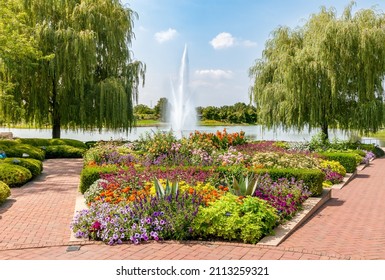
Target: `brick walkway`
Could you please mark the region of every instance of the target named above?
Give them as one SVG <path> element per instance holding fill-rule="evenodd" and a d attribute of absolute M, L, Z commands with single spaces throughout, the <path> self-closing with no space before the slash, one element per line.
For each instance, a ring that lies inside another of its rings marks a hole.
<path fill-rule="evenodd" d="M 146 259 L 165 260 L 176 259 L 180 260 L 259 259 L 265 260 L 346 259 L 385 259 L 385 188 L 385 183 L 382 172 L 385 168 L 385 157 L 374 161 L 342 190 L 333 190 L 331 199 L 285 241 L 277 247 L 218 242 L 192 242 L 180 243 L 171 241 L 138 245 L 125 244 L 112 247 L 98 242 L 70 242 L 69 224 L 73 215 L 82 160 L 62 159 L 45 161 L 43 174 L 28 184 L 18 189 L 12 189 L 12 197 L 0 207 L 0 259 L 53 259 L 84 259 L 88 260 L 99 259 L 125 259 L 142 260 Z M 80 245 L 80 250 L 67 252 L 68 245 Z"/>

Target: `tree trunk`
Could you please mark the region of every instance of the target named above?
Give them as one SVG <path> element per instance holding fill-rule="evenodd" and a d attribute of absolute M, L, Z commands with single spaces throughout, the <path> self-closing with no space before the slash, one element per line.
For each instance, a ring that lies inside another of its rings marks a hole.
<path fill-rule="evenodd" d="M 57 114 L 57 109 L 55 109 L 54 113 L 53 111 L 52 128 L 52 138 L 60 138 L 61 131 L 60 122 L 60 116 L 58 112 Z"/>
<path fill-rule="evenodd" d="M 326 122 L 324 122 L 321 126 L 322 133 L 325 135 L 325 140 L 328 140 L 329 139 L 328 132 L 328 123 Z"/>
<path fill-rule="evenodd" d="M 61 122 L 59 106 L 57 99 L 57 92 L 55 75 L 54 73 L 52 92 L 52 113 L 51 111 L 52 117 L 52 138 L 60 138 L 61 128 L 60 126 Z"/>

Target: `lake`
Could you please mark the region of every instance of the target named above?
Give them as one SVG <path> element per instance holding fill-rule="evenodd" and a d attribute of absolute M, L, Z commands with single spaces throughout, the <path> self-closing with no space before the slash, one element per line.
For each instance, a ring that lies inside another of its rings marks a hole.
<path fill-rule="evenodd" d="M 195 129 L 204 132 L 216 132 L 217 130 L 222 131 L 225 127 L 228 133 L 244 131 L 247 138 L 254 140 L 270 140 L 293 141 L 308 141 L 320 131 L 318 130 L 298 132 L 294 130 L 285 131 L 281 129 L 277 129 L 276 131 L 267 129 L 260 125 L 253 126 L 199 126 Z M 84 142 L 88 141 L 111 140 L 129 140 L 131 141 L 139 139 L 143 135 L 160 130 L 167 131 L 165 128 L 151 127 L 135 127 L 130 133 L 120 132 L 116 132 L 104 130 L 100 132 L 98 130 L 92 131 L 88 131 L 62 130 L 61 134 L 61 138 L 66 138 L 79 140 Z M 51 138 L 51 129 L 25 129 L 0 127 L 0 132 L 13 132 L 14 137 L 23 138 Z M 345 133 L 339 130 L 329 131 L 329 138 L 332 139 L 346 140 L 350 137 Z M 362 141 L 369 143 L 374 143 L 385 146 L 383 142 L 373 138 L 363 138 Z M 183 131 L 182 135 L 187 136 L 194 130 Z"/>

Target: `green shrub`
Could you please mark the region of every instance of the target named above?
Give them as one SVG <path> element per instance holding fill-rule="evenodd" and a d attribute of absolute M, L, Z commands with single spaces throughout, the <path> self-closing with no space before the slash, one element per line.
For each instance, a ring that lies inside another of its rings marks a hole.
<path fill-rule="evenodd" d="M 385 151 L 379 147 L 377 146 L 375 146 L 373 153 L 375 154 L 377 158 L 382 157 L 385 155 Z"/>
<path fill-rule="evenodd" d="M 0 181 L 2 181 L 8 185 L 10 187 L 16 187 L 24 185 L 27 182 L 32 178 L 32 174 L 27 168 L 13 164 L 3 163 L 4 164 L 0 164 Z"/>
<path fill-rule="evenodd" d="M 11 195 L 11 191 L 7 184 L 1 181 L 0 182 L 0 204 L 1 204 Z"/>
<path fill-rule="evenodd" d="M 79 148 L 67 145 L 53 145 L 45 147 L 46 156 L 44 156 L 48 159 L 53 158 L 82 158 L 82 156 L 85 150 L 84 148 Z"/>
<path fill-rule="evenodd" d="M 83 142 L 78 140 L 70 139 L 50 139 L 50 145 L 65 145 L 79 148 L 83 149 L 87 149 L 87 145 Z"/>
<path fill-rule="evenodd" d="M 117 171 L 118 167 L 113 165 L 109 166 L 103 166 L 105 167 L 98 166 L 86 167 L 82 170 L 80 178 L 80 182 L 79 189 L 82 194 L 84 194 L 88 189 L 96 180 L 100 179 L 100 174 L 104 174 L 111 173 Z"/>
<path fill-rule="evenodd" d="M 362 157 L 355 153 L 339 152 L 325 152 L 321 154 L 326 157 L 327 160 L 332 160 L 340 162 L 341 165 L 345 168 L 347 173 L 352 173 L 356 170 L 357 166 L 361 161 Z"/>
<path fill-rule="evenodd" d="M 28 158 L 6 158 L 2 160 L 0 160 L 0 164 L 2 163 L 13 164 L 21 166 L 27 168 L 31 173 L 33 178 L 42 173 L 43 167 L 43 165 L 41 161 L 36 159 Z"/>
<path fill-rule="evenodd" d="M 298 181 L 303 181 L 303 184 L 308 187 L 308 189 L 313 197 L 321 195 L 323 190 L 323 186 L 322 184 L 325 178 L 325 174 L 321 170 L 317 169 L 280 169 L 254 169 L 253 172 L 260 174 L 268 174 L 274 180 L 272 181 L 276 181 L 280 178 L 285 178 L 289 179 L 294 178 Z"/>
<path fill-rule="evenodd" d="M 0 145 L 0 150 L 3 150 L 6 154 L 7 157 L 23 157 L 23 154 L 28 154 L 30 159 L 31 158 L 38 159 L 38 160 L 43 161 L 45 156 L 45 152 L 41 149 L 27 144 L 21 144 L 15 141 L 12 141 L 15 143 L 4 143 L 1 140 Z"/>
<path fill-rule="evenodd" d="M 273 233 L 273 229 L 277 225 L 278 217 L 276 210 L 265 201 L 255 197 L 247 197 L 241 200 L 235 195 L 228 193 L 212 203 L 207 207 L 200 207 L 197 215 L 192 223 L 193 233 L 196 238 L 201 238 L 205 239 L 210 238 L 242 241 L 246 243 L 257 243 L 263 237 Z"/>
<path fill-rule="evenodd" d="M 21 139 L 17 139 L 17 141 L 24 144 L 28 144 L 37 147 L 43 147 L 54 145 L 54 146 L 59 145 L 66 145 L 74 147 L 86 149 L 87 147 L 85 143 L 84 142 L 72 139 L 54 139 L 34 138 L 19 138 Z"/>

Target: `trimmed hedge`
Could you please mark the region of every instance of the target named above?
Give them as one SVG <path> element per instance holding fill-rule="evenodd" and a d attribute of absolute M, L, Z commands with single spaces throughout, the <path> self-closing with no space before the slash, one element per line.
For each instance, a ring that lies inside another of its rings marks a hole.
<path fill-rule="evenodd" d="M 11 195 L 11 191 L 8 185 L 5 183 L 1 181 L 0 182 L 0 204 L 1 204 Z"/>
<path fill-rule="evenodd" d="M 0 159 L 0 164 L 4 163 L 18 165 L 26 168 L 31 172 L 32 176 L 32 177 L 36 177 L 37 175 L 41 174 L 43 170 L 43 166 L 42 162 L 36 159 L 28 158 L 6 158 L 1 160 Z"/>
<path fill-rule="evenodd" d="M 325 174 L 321 170 L 317 169 L 284 169 L 278 168 L 276 169 L 256 169 L 252 171 L 258 174 L 264 174 L 268 173 L 270 177 L 274 180 L 278 180 L 280 178 L 285 178 L 289 179 L 294 178 L 298 181 L 303 181 L 304 185 L 306 185 L 311 193 L 311 196 L 315 197 L 321 195 L 323 190 L 323 186 L 322 184 L 325 179 Z"/>
<path fill-rule="evenodd" d="M 82 194 L 97 180 L 100 179 L 100 174 L 112 173 L 118 170 L 118 166 L 103 166 L 105 167 L 97 166 L 93 166 L 91 167 L 87 167 L 83 168 L 83 169 L 80 176 L 80 182 L 79 189 Z"/>
<path fill-rule="evenodd" d="M 45 153 L 42 149 L 26 144 L 20 144 L 19 142 L 12 140 L 0 140 L 0 150 L 4 151 L 7 157 L 23 157 L 24 153 L 29 155 L 30 158 L 39 159 L 37 160 L 43 161 L 45 157 Z"/>
<path fill-rule="evenodd" d="M 86 149 L 87 145 L 83 142 L 78 140 L 70 139 L 53 139 L 33 138 L 19 138 L 21 139 L 17 139 L 17 141 L 24 144 L 27 144 L 38 147 L 49 146 L 55 145 L 53 146 L 62 145 L 66 145 L 74 147 Z"/>
<path fill-rule="evenodd" d="M 377 158 L 383 157 L 385 155 L 385 151 L 381 148 L 377 146 L 375 146 L 373 153 L 375 154 Z"/>
<path fill-rule="evenodd" d="M 356 169 L 358 164 L 359 164 L 360 160 L 355 153 L 339 152 L 325 152 L 321 154 L 326 157 L 327 160 L 334 160 L 340 162 L 340 164 L 344 166 L 346 170 L 347 173 L 351 173 L 355 172 Z"/>
<path fill-rule="evenodd" d="M 16 187 L 21 186 L 28 182 L 32 177 L 32 174 L 27 168 L 13 164 L 3 163 L 4 164 L 0 164 L 0 181 L 2 181 L 8 185 L 10 187 Z"/>
<path fill-rule="evenodd" d="M 45 157 L 46 159 L 55 158 L 82 158 L 83 154 L 85 150 L 84 148 L 80 148 L 67 145 L 53 145 L 49 146 L 45 146 L 45 152 L 46 153 Z"/>

